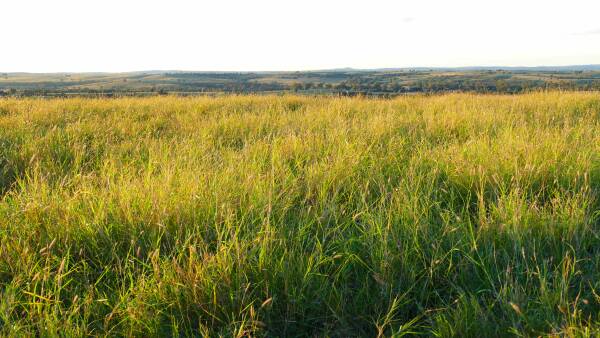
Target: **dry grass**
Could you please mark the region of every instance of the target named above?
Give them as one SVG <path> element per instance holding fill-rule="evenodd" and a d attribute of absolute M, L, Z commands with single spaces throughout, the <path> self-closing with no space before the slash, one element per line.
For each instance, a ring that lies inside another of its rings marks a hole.
<path fill-rule="evenodd" d="M 121 336 L 363 336 L 417 334 L 437 336 L 467 336 L 546 335 L 593 336 L 600 332 L 600 240 L 599 236 L 600 148 L 600 93 L 547 93 L 512 96 L 452 95 L 375 100 L 356 98 L 233 96 L 219 98 L 55 99 L 0 99 L 0 336 L 67 336 L 98 335 Z"/>

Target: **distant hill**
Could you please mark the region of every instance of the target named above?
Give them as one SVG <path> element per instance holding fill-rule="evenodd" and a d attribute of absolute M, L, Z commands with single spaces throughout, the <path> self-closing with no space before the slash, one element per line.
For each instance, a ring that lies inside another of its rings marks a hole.
<path fill-rule="evenodd" d="M 408 93 L 450 92 L 455 91 L 516 93 L 524 91 L 540 89 L 600 90 L 600 65 L 575 65 L 569 66 L 509 67 L 496 66 L 448 67 L 443 68 L 429 67 L 367 69 L 342 68 L 307 71 L 284 71 L 256 72 L 156 70 L 114 73 L 91 72 L 87 73 L 0 73 L 0 96 L 55 96 L 78 95 L 151 95 L 171 93 L 186 94 L 229 93 L 273 93 L 290 92 L 307 94 L 380 95 L 394 95 Z"/>
<path fill-rule="evenodd" d="M 590 65 L 580 65 L 558 66 L 534 66 L 530 67 L 522 66 L 478 66 L 456 67 L 415 67 L 393 68 L 385 68 L 373 69 L 376 71 L 404 71 L 408 70 L 423 71 L 489 71 L 497 70 L 514 71 L 600 71 L 600 64 L 592 64 Z"/>
<path fill-rule="evenodd" d="M 563 72 L 574 71 L 600 71 L 600 64 L 590 64 L 588 65 L 546 66 L 476 66 L 454 67 L 425 67 L 421 66 L 415 67 L 399 67 L 377 68 L 355 68 L 349 67 L 326 69 L 320 69 L 300 71 L 289 70 L 281 71 L 254 71 L 250 70 L 246 71 L 213 71 L 191 70 L 151 70 L 124 72 L 66 72 L 44 73 L 22 72 L 2 72 L 0 69 L 0 75 L 18 76 L 29 75 L 46 76 L 69 75 L 73 74 L 84 75 L 113 75 L 118 74 L 125 75 L 129 74 L 134 75 L 155 75 L 185 73 L 210 74 L 272 74 L 295 73 L 305 73 L 340 72 L 344 73 L 361 72 L 386 72 L 409 71 L 493 71 L 497 70 L 512 71 L 559 71 Z"/>

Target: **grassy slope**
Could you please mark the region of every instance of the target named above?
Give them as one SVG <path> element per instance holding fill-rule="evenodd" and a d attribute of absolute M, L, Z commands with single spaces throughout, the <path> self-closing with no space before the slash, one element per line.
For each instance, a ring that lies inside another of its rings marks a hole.
<path fill-rule="evenodd" d="M 600 95 L 596 93 L 545 93 L 516 96 L 453 95 L 382 100 L 291 97 L 160 98 L 104 100 L 78 99 L 58 100 L 0 99 L 0 335 L 179 335 L 368 336 L 410 333 L 445 336 L 479 336 L 551 334 L 594 335 L 600 331 L 600 232 L 599 214 L 600 172 Z"/>

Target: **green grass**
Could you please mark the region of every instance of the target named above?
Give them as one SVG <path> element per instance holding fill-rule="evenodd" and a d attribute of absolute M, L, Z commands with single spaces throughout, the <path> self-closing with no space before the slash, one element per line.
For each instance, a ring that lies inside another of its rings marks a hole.
<path fill-rule="evenodd" d="M 526 336 L 598 336 L 600 325 L 600 94 L 549 92 L 514 96 L 452 95 L 392 99 L 231 96 L 216 98 L 58 99 L 0 99 L 0 336 L 368 336 L 400 336 L 414 334 L 443 337 Z"/>

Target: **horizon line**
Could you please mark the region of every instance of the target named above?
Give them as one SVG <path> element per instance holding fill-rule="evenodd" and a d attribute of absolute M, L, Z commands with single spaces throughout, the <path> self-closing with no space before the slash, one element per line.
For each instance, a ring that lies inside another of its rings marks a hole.
<path fill-rule="evenodd" d="M 138 70 L 116 71 L 104 71 L 100 70 L 96 71 L 92 70 L 88 71 L 4 71 L 0 70 L 0 74 L 122 74 L 152 72 L 160 72 L 164 73 L 173 72 L 210 73 L 283 73 L 306 72 L 347 71 L 383 71 L 406 70 L 500 70 L 537 69 L 543 69 L 552 68 L 556 69 L 583 68 L 598 68 L 600 71 L 600 63 L 593 63 L 591 64 L 550 65 L 522 66 L 505 66 L 507 65 L 487 66 L 476 65 L 472 66 L 417 66 L 395 67 L 362 68 L 348 67 L 342 67 L 300 70 L 296 69 L 288 70 L 200 70 L 178 69 L 152 69 Z"/>

